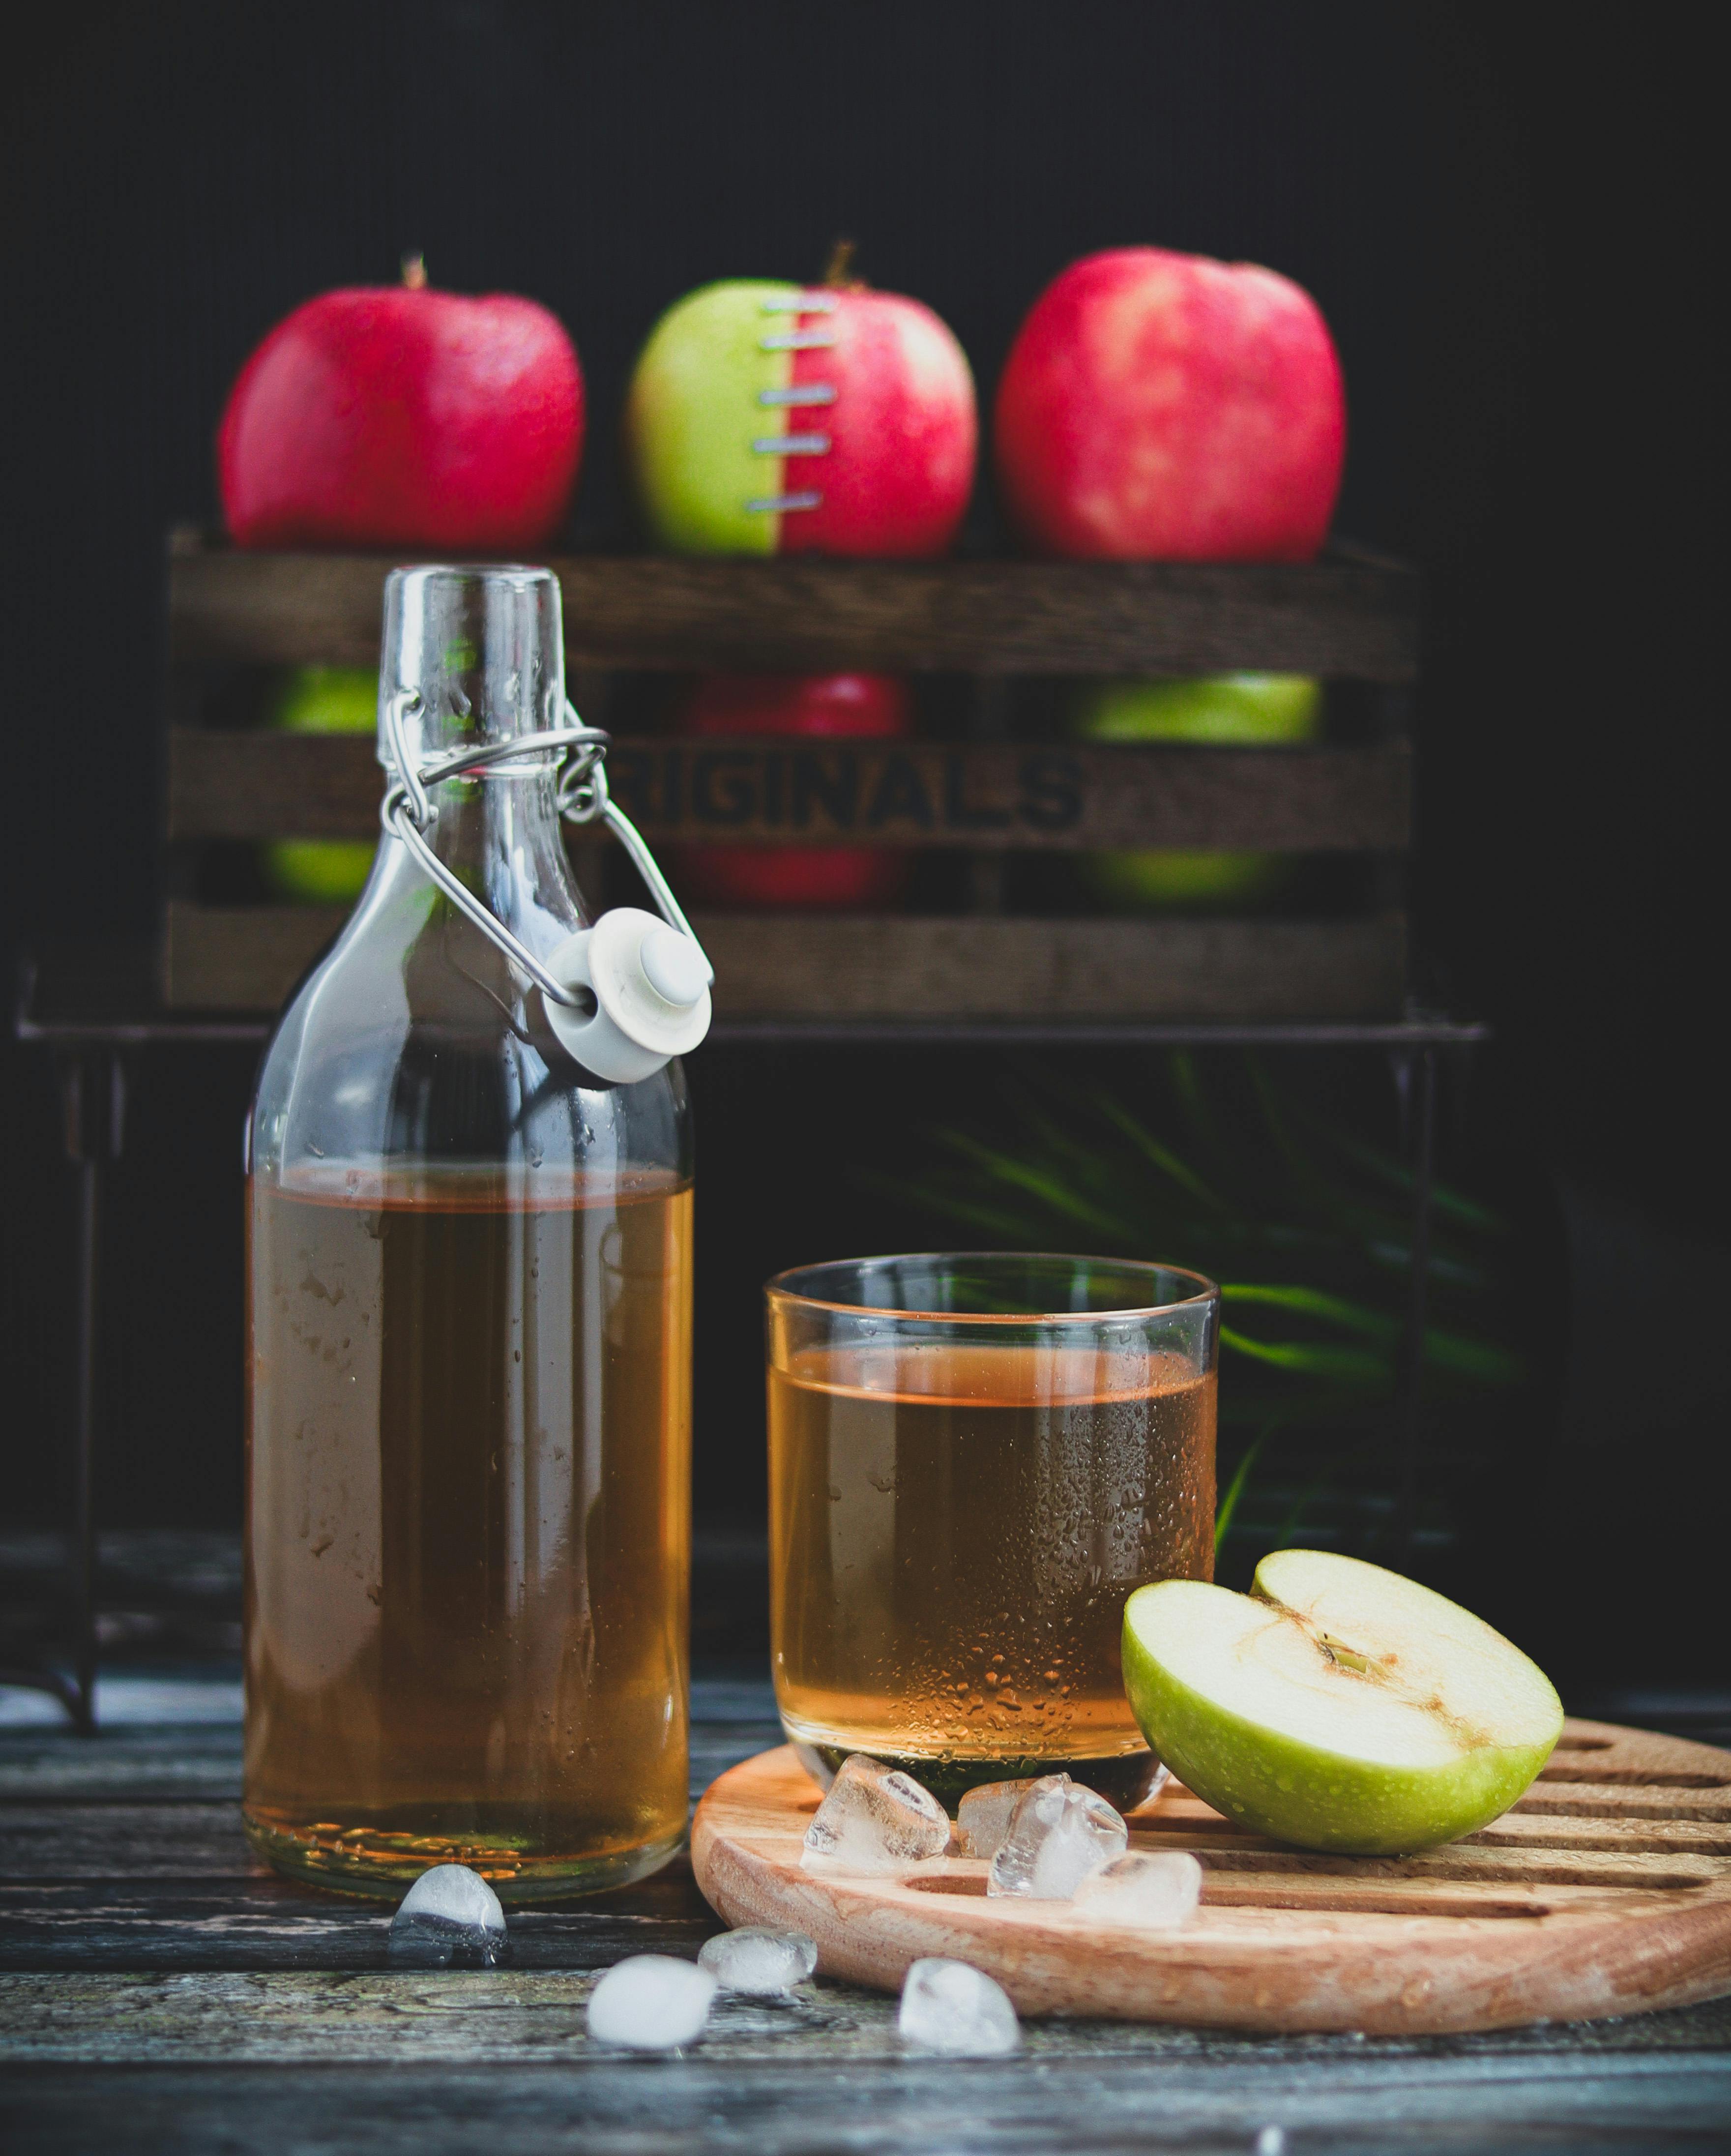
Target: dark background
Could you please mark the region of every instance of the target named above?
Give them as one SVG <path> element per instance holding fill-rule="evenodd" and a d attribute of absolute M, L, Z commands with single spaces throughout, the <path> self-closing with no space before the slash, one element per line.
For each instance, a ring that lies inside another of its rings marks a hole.
<path fill-rule="evenodd" d="M 1720 988 L 1723 398 L 1709 367 L 1711 71 L 1665 11 L 1113 0 L 798 0 L 798 5 L 370 0 L 266 9 L 170 3 L 146 8 L 62 6 L 8 51 L 3 131 L 3 537 L 7 959 L 46 935 L 142 936 L 156 917 L 164 527 L 214 513 L 211 435 L 229 382 L 264 330 L 316 289 L 391 280 L 405 249 L 423 249 L 436 284 L 534 295 L 573 330 L 587 374 L 591 423 L 573 536 L 607 542 L 621 526 L 614 424 L 633 352 L 665 303 L 718 275 L 814 275 L 837 234 L 853 235 L 868 279 L 927 300 L 958 332 L 987 398 L 1020 316 L 1066 261 L 1101 246 L 1145 241 L 1275 265 L 1318 297 L 1343 350 L 1353 430 L 1340 530 L 1419 560 L 1430 580 L 1416 906 L 1432 984 L 1498 1029 L 1466 1119 L 1463 1170 L 1508 1194 L 1525 1226 L 1533 1340 L 1552 1375 L 1517 1471 L 1483 1502 L 1518 1505 L 1519 1565 L 1568 1608 L 1575 1654 L 1623 1668 L 1725 1674 L 1715 1563 L 1728 1496 L 1723 1080 L 1709 1017 Z M 692 1065 L 703 1160 L 698 1497 L 710 1514 L 749 1513 L 761 1491 L 755 1291 L 773 1267 L 907 1234 L 850 1175 L 902 1154 L 913 1127 L 989 1084 L 985 1060 L 709 1050 Z M 172 1055 L 141 1070 L 111 1240 L 106 1516 L 115 1522 L 229 1523 L 239 1515 L 239 1120 L 248 1060 Z M 49 1073 L 9 1046 L 3 1057 L 6 1484 L 20 1519 L 51 1516 L 66 1398 L 69 1229 Z M 972 538 L 991 543 L 994 511 L 983 490 Z"/>

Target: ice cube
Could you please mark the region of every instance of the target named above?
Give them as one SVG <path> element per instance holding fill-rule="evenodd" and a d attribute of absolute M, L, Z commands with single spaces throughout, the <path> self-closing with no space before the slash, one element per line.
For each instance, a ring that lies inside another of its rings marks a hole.
<path fill-rule="evenodd" d="M 987 1881 L 988 1896 L 1014 1895 L 1041 1899 L 1070 1899 L 1087 1874 L 1125 1852 L 1128 1833 L 1122 1816 L 1103 1799 L 1061 1774 L 1040 1777 L 1029 1784 L 1011 1814 L 1005 1836 L 992 1860 Z"/>
<path fill-rule="evenodd" d="M 991 1977 L 964 1963 L 939 1957 L 917 1959 L 908 1969 L 901 1991 L 897 2028 L 902 2041 L 917 2048 L 953 2056 L 998 2056 L 1014 2051 L 1021 2041 L 1017 2011 L 1004 1990 Z"/>
<path fill-rule="evenodd" d="M 480 1968 L 496 1966 L 511 1957 L 503 1909 L 495 1892 L 485 1879 L 467 1866 L 447 1863 L 430 1868 L 417 1878 L 402 1901 L 390 1926 L 388 1952 L 392 1963 L 431 1968 Z"/>
<path fill-rule="evenodd" d="M 822 1789 L 827 1792 L 835 1779 L 835 1770 L 816 1748 L 803 1742 L 794 1742 L 793 1748 L 801 1764 Z"/>
<path fill-rule="evenodd" d="M 701 2035 L 717 1985 L 717 1974 L 688 1960 L 647 1953 L 627 1958 L 606 1971 L 594 1987 L 588 2003 L 587 2020 L 589 2036 L 602 2043 L 640 2051 L 672 2050 L 696 2041 Z"/>
<path fill-rule="evenodd" d="M 1031 1785 L 1033 1777 L 984 1784 L 969 1789 L 960 1799 L 956 1821 L 962 1855 L 975 1859 L 989 1861 L 1003 1842 L 1014 1805 Z"/>
<path fill-rule="evenodd" d="M 717 1935 L 706 1942 L 699 1953 L 699 1964 L 714 1975 L 724 1990 L 768 1996 L 786 1992 L 813 1976 L 819 1953 L 814 1940 L 802 1933 L 751 1926 Z"/>
<path fill-rule="evenodd" d="M 858 1875 L 891 1875 L 917 1861 L 944 1855 L 949 1844 L 950 1819 L 935 1798 L 910 1776 L 862 1754 L 846 1758 L 807 1829 L 801 1862 L 812 1870 Z"/>
<path fill-rule="evenodd" d="M 1074 1899 L 1092 1920 L 1105 1924 L 1168 1928 L 1185 1922 L 1199 1904 L 1203 1881 L 1202 1866 L 1189 1852 L 1123 1854 L 1089 1873 L 1076 1887 Z"/>

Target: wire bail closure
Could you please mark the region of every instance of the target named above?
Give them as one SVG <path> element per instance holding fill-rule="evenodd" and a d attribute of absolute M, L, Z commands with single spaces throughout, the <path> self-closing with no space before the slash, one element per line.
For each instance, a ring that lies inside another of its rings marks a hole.
<path fill-rule="evenodd" d="M 557 752 L 560 762 L 556 797 L 561 819 L 580 827 L 603 821 L 620 841 L 668 925 L 690 940 L 711 983 L 714 972 L 649 845 L 630 819 L 609 796 L 604 764 L 612 737 L 604 730 L 584 726 L 568 698 L 563 704 L 568 724 L 417 762 L 408 753 L 403 721 L 421 703 L 418 692 L 398 690 L 386 700 L 384 716 L 393 774 L 381 805 L 381 825 L 404 844 L 434 885 L 552 1003 L 580 1014 L 593 1008 L 593 996 L 567 988 L 441 860 L 424 836 L 434 815 L 429 787 L 526 756 Z"/>

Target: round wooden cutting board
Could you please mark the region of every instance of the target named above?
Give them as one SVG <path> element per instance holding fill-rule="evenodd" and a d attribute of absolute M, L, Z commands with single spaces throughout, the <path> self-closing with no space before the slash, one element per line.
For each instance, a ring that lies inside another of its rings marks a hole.
<path fill-rule="evenodd" d="M 894 1989 L 916 1958 L 938 1954 L 966 1961 L 996 1977 L 1023 2013 L 1085 2015 L 1263 2031 L 1459 2032 L 1684 2005 L 1731 1990 L 1731 1752 L 1593 1722 L 1570 1721 L 1540 1779 L 1508 1813 L 1480 1832 L 1424 1855 L 1397 1859 L 1329 1856 L 1291 1851 L 1238 1828 L 1174 1783 L 1129 1820 L 1132 1850 L 1191 1850 L 1205 1867 L 1203 1904 L 1189 1924 L 1169 1933 L 1106 1928 L 1068 1904 L 985 1896 L 985 1866 L 951 1855 L 889 1879 L 846 1879 L 801 1869 L 802 1837 L 821 1794 L 788 1746 L 762 1754 L 721 1776 L 698 1804 L 691 1857 L 701 1890 L 727 1922 L 799 1929 L 817 1941 L 821 1973 Z"/>

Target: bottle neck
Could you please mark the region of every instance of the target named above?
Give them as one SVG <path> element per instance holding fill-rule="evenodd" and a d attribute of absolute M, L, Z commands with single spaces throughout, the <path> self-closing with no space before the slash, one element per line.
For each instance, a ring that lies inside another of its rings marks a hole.
<path fill-rule="evenodd" d="M 501 768 L 476 777 L 445 782 L 429 790 L 434 818 L 423 835 L 433 850 L 464 884 L 538 954 L 589 921 L 580 893 L 571 877 L 557 808 L 555 768 L 550 762 L 526 768 Z"/>
<path fill-rule="evenodd" d="M 402 820 L 380 850 L 377 906 L 363 907 L 357 928 L 378 925 L 411 943 L 416 994 L 425 1002 L 440 998 L 439 968 L 451 968 L 517 1026 L 533 1018 L 526 988 L 540 962 L 587 922 L 567 865 L 557 811 L 555 759 L 541 748 L 434 783 L 426 773 L 460 754 L 501 752 L 563 726 L 566 709 L 558 584 L 544 568 L 434 565 L 393 572 L 387 580 L 379 709 L 379 758 L 399 784 Z"/>

